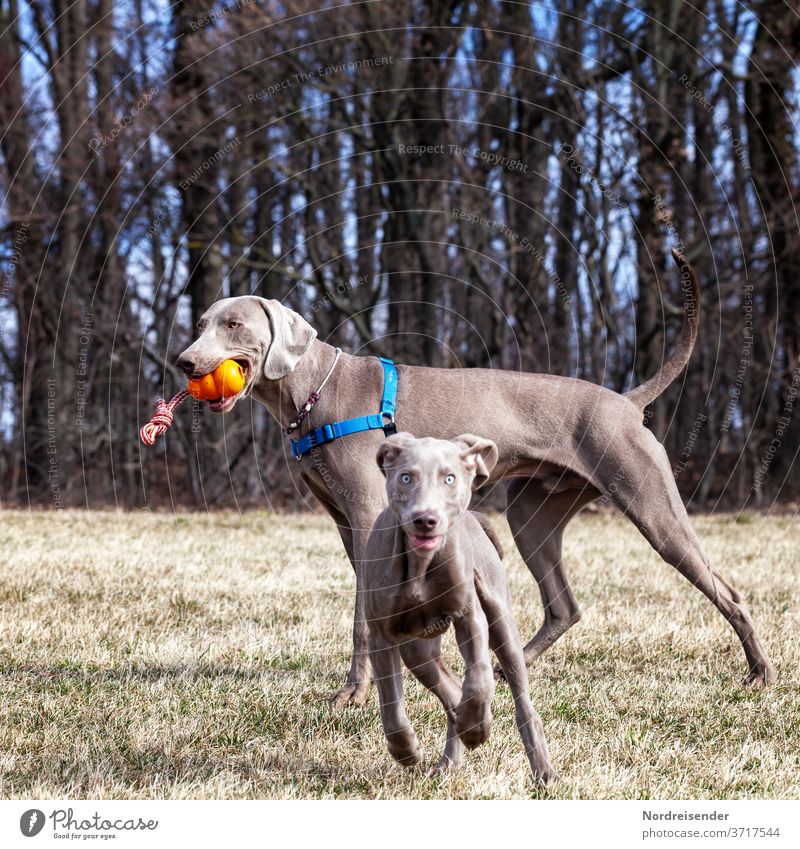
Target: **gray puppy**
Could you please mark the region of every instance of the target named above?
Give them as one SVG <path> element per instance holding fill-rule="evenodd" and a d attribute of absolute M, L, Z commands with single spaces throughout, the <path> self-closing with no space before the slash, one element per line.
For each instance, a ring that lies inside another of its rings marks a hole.
<path fill-rule="evenodd" d="M 472 490 L 486 482 L 498 459 L 497 447 L 490 441 L 467 433 L 450 441 L 399 434 L 387 438 L 379 447 L 377 461 L 385 475 L 389 506 L 378 516 L 368 541 L 364 574 L 370 657 L 379 693 L 382 722 L 390 754 L 407 767 L 420 761 L 418 741 L 404 709 L 401 658 L 417 679 L 440 699 L 447 715 L 447 742 L 436 771 L 460 766 L 464 748 L 474 748 L 488 739 L 491 726 L 491 703 L 495 684 L 489 649 L 494 651 L 514 696 L 517 723 L 535 781 L 543 784 L 557 776 L 550 761 L 541 721 L 530 701 L 523 648 L 512 612 L 499 544 L 484 517 L 468 511 Z M 465 666 L 463 687 L 441 657 L 442 636 L 452 622 Z"/>

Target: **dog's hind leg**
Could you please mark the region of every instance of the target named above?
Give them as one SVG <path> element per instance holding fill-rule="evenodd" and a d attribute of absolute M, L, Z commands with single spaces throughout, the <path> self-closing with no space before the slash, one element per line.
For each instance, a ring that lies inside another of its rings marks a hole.
<path fill-rule="evenodd" d="M 460 682 L 441 657 L 441 635 L 431 639 L 411 639 L 400 643 L 400 653 L 406 665 L 416 678 L 439 699 L 443 706 L 447 717 L 447 735 L 445 748 L 441 758 L 435 768 L 436 772 L 460 767 L 464 750 L 464 746 L 459 737 L 456 728 L 456 711 L 462 694 Z"/>
<path fill-rule="evenodd" d="M 702 544 L 692 526 L 672 475 L 666 453 L 650 432 L 642 428 L 639 438 L 632 441 L 620 466 L 619 484 L 612 497 L 662 558 L 709 598 L 733 628 L 740 640 L 748 663 L 747 683 L 762 685 L 775 682 L 775 673 L 753 622 L 738 592 L 715 573 Z"/>
<path fill-rule="evenodd" d="M 518 550 L 537 582 L 541 596 L 544 610 L 544 623 L 524 648 L 525 663 L 529 666 L 574 624 L 580 619 L 580 610 L 567 580 L 562 560 L 562 540 L 564 528 L 580 509 L 598 497 L 597 491 L 589 487 L 553 493 L 545 490 L 537 479 L 519 479 L 509 483 L 507 516 Z"/>

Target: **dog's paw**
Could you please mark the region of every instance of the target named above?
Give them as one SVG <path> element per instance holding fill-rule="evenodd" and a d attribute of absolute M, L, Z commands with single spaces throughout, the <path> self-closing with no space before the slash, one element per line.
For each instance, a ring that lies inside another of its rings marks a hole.
<path fill-rule="evenodd" d="M 330 696 L 329 700 L 334 710 L 341 710 L 348 706 L 363 706 L 369 697 L 370 681 L 357 681 L 347 683 L 340 689 Z"/>
<path fill-rule="evenodd" d="M 758 688 L 764 687 L 775 683 L 777 679 L 774 669 L 770 666 L 764 666 L 753 669 L 744 680 L 743 683 L 747 686 Z"/>
<path fill-rule="evenodd" d="M 407 739 L 393 740 L 387 740 L 388 748 L 391 755 L 399 764 L 405 767 L 413 767 L 420 763 L 421 757 L 418 743 L 415 735 Z"/>
<path fill-rule="evenodd" d="M 447 764 L 442 765 L 442 761 L 439 761 L 438 763 L 432 766 L 427 770 L 426 775 L 427 778 L 444 778 L 453 769 L 451 765 Z"/>
<path fill-rule="evenodd" d="M 443 754 L 439 761 L 428 769 L 427 776 L 432 778 L 443 777 L 448 774 L 459 770 L 461 766 L 461 759 L 455 760 Z"/>
<path fill-rule="evenodd" d="M 553 783 L 559 779 L 559 775 L 552 766 L 549 765 L 543 769 L 538 769 L 533 772 L 533 778 L 534 784 L 538 787 L 543 787 Z"/>
<path fill-rule="evenodd" d="M 492 725 L 492 720 L 490 715 L 476 722 L 471 716 L 464 716 L 458 715 L 456 722 L 456 730 L 461 741 L 469 749 L 473 749 L 480 745 L 489 739 Z"/>

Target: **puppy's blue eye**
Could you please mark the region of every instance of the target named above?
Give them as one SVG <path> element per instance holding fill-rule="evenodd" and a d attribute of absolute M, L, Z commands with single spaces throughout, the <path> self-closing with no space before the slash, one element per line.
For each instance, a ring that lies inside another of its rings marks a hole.
<path fill-rule="evenodd" d="M 456 478 L 454 474 L 447 474 L 444 480 L 446 484 L 449 485 L 454 485 L 456 480 Z"/>
<path fill-rule="evenodd" d="M 404 473 L 400 475 L 400 482 L 404 484 L 409 484 L 411 481 L 411 475 L 407 473 Z"/>

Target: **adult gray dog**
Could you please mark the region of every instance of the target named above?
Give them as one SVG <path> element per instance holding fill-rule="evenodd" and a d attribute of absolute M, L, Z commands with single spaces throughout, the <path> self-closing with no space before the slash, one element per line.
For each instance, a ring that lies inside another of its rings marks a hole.
<path fill-rule="evenodd" d="M 398 365 L 397 427 L 420 435 L 450 438 L 468 431 L 495 441 L 500 457 L 490 480 L 509 478 L 507 516 L 519 551 L 538 584 L 544 607 L 544 622 L 524 650 L 529 665 L 580 618 L 578 605 L 567 581 L 562 561 L 562 536 L 567 523 L 585 506 L 602 495 L 617 506 L 639 529 L 657 552 L 711 600 L 737 633 L 747 658 L 749 683 L 762 684 L 774 681 L 774 670 L 739 593 L 716 574 L 688 518 L 674 480 L 665 450 L 643 423 L 643 410 L 677 378 L 689 361 L 698 330 L 700 288 L 694 272 L 681 255 L 673 252 L 682 275 L 685 320 L 673 354 L 652 378 L 625 395 L 578 379 L 491 369 L 441 369 Z M 246 386 L 240 394 L 208 405 L 216 412 L 228 412 L 242 395 L 252 393 L 285 429 L 328 374 L 328 382 L 302 429 L 375 412 L 382 394 L 384 369 L 376 358 L 342 354 L 318 339 L 309 322 L 277 301 L 245 296 L 220 300 L 212 305 L 198 324 L 199 338 L 179 356 L 177 364 L 190 378 L 206 374 L 227 358 L 238 359 L 246 370 Z M 357 577 L 352 661 L 345 685 L 331 698 L 337 707 L 366 701 L 371 681 L 361 576 L 363 554 L 372 524 L 385 505 L 384 479 L 372 459 L 383 435 L 375 430 L 347 436 L 315 449 L 300 461 L 288 460 L 295 476 L 303 480 L 335 521 Z"/>
<path fill-rule="evenodd" d="M 420 760 L 418 741 L 404 709 L 401 658 L 418 680 L 439 698 L 447 714 L 447 739 L 444 752 L 434 771 L 459 768 L 465 747 L 473 749 L 488 739 L 491 727 L 491 702 L 495 687 L 489 648 L 494 650 L 514 698 L 516 720 L 535 782 L 544 784 L 557 776 L 550 761 L 541 721 L 531 703 L 522 644 L 512 612 L 499 543 L 485 517 L 468 511 L 472 491 L 487 481 L 499 455 L 494 442 L 466 433 L 450 441 L 399 433 L 387 438 L 378 449 L 377 464 L 385 475 L 389 506 L 378 516 L 367 544 L 363 582 L 370 654 L 380 701 L 381 717 L 389 751 L 398 762 L 409 767 Z M 441 656 L 442 636 L 452 622 L 465 666 L 463 688 Z"/>

